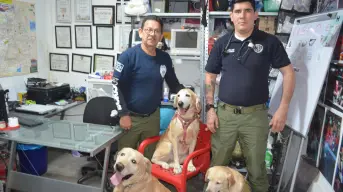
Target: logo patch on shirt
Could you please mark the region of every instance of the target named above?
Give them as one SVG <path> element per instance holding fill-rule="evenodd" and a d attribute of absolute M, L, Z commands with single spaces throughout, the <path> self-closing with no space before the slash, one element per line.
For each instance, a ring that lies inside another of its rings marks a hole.
<path fill-rule="evenodd" d="M 162 78 L 164 78 L 164 77 L 166 73 L 167 69 L 165 65 L 161 65 L 160 68 L 160 73 Z"/>
<path fill-rule="evenodd" d="M 235 49 L 228 49 L 228 53 L 234 53 L 235 51 Z"/>
<path fill-rule="evenodd" d="M 263 50 L 263 46 L 260 44 L 255 44 L 253 48 L 253 50 L 257 53 L 261 53 Z"/>
<path fill-rule="evenodd" d="M 121 73 L 124 67 L 124 65 L 118 61 L 117 61 L 115 65 L 115 70 L 119 72 L 120 73 Z"/>

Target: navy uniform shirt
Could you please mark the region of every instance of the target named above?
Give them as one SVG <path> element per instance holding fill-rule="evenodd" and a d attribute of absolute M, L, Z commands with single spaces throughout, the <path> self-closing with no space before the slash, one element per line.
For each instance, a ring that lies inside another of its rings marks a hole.
<path fill-rule="evenodd" d="M 170 56 L 166 53 L 156 48 L 156 56 L 151 56 L 144 52 L 139 44 L 127 50 L 121 54 L 114 68 L 113 89 L 112 95 L 116 101 L 117 106 L 120 116 L 132 112 L 140 114 L 151 114 L 158 108 L 161 103 L 163 84 L 164 80 L 166 80 L 171 92 L 176 92 L 183 87 L 179 82 L 176 76 Z"/>
<path fill-rule="evenodd" d="M 252 35 L 243 41 L 239 40 L 233 34 L 226 56 L 223 52 L 232 34 L 232 31 L 217 40 L 210 54 L 205 70 L 210 73 L 217 74 L 222 73 L 219 88 L 219 100 L 220 100 L 228 104 L 239 106 L 249 106 L 266 103 L 269 96 L 268 80 L 270 65 L 274 68 L 281 68 L 290 64 L 290 61 L 282 44 L 277 37 L 254 28 Z M 248 43 L 251 42 L 254 44 L 253 48 L 249 48 Z"/>

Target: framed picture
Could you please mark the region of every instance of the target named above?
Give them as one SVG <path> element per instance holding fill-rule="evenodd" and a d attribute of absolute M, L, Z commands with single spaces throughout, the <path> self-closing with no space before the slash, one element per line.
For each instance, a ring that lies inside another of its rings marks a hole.
<path fill-rule="evenodd" d="M 55 32 L 56 48 L 72 48 L 71 37 L 71 27 L 69 26 L 55 26 Z"/>
<path fill-rule="evenodd" d="M 72 57 L 72 71 L 75 72 L 85 73 L 87 74 L 91 73 L 91 68 L 92 56 L 78 54 L 74 54 L 73 52 Z"/>
<path fill-rule="evenodd" d="M 71 15 L 71 0 L 56 0 L 56 22 L 59 23 L 71 23 L 72 20 Z"/>
<path fill-rule="evenodd" d="M 54 53 L 50 53 L 49 55 L 50 65 L 50 71 L 54 71 L 69 72 L 69 55 L 67 54 Z"/>
<path fill-rule="evenodd" d="M 89 23 L 92 22 L 92 0 L 75 0 L 75 22 L 85 22 Z"/>
<path fill-rule="evenodd" d="M 113 50 L 114 48 L 113 32 L 114 30 L 112 26 L 97 26 L 96 29 L 96 37 L 97 49 L 108 49 Z"/>
<path fill-rule="evenodd" d="M 92 48 L 92 26 L 90 25 L 75 25 L 75 44 L 76 48 Z"/>
<path fill-rule="evenodd" d="M 124 5 L 123 7 L 121 3 L 117 3 L 116 6 L 116 23 L 118 23 L 123 24 L 121 23 L 130 24 L 131 22 L 131 17 L 126 16 L 124 12 L 124 7 L 126 4 L 127 3 L 122 4 Z M 122 17 L 124 14 L 124 22 L 122 22 Z"/>
<path fill-rule="evenodd" d="M 95 5 L 94 5 L 92 7 L 92 17 L 93 25 L 107 25 L 114 26 L 115 24 L 114 20 L 115 12 L 114 6 Z"/>
<path fill-rule="evenodd" d="M 109 70 L 112 71 L 114 66 L 115 61 L 115 57 L 111 55 L 95 54 L 94 55 L 93 68 L 93 72 L 100 71 L 100 70 L 103 71 Z"/>

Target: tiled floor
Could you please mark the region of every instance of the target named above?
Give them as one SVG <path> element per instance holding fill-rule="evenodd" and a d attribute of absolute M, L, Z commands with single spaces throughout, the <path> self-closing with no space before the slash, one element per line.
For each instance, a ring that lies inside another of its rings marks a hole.
<path fill-rule="evenodd" d="M 70 151 L 63 150 L 49 149 L 49 156 L 48 158 L 49 164 L 47 173 L 43 176 L 47 177 L 67 181 L 76 183 L 81 176 L 81 172 L 80 170 L 82 166 L 89 164 L 85 157 L 73 157 Z M 187 182 L 187 192 L 197 192 L 202 191 L 204 183 L 201 179 L 201 175 L 198 175 Z M 94 177 L 83 184 L 88 185 L 100 187 L 101 177 Z M 163 182 L 161 182 L 165 185 L 173 192 L 176 191 L 173 186 Z"/>

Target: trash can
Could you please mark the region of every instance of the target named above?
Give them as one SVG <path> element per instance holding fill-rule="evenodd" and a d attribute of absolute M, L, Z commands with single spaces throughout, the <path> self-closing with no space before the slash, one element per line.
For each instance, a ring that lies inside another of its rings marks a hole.
<path fill-rule="evenodd" d="M 17 147 L 18 157 L 19 155 L 20 166 L 21 172 L 33 175 L 43 175 L 47 170 L 47 166 L 48 156 L 47 147 L 38 145 L 24 144 L 18 144 Z"/>

